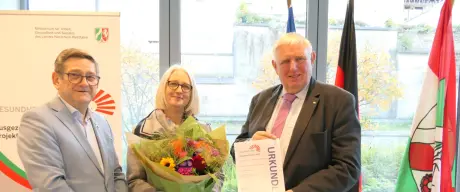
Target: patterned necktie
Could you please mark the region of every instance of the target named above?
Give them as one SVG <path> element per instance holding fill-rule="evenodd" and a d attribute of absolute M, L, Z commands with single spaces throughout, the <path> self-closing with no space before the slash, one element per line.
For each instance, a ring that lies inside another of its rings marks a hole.
<path fill-rule="evenodd" d="M 293 102 L 297 97 L 296 95 L 287 93 L 283 95 L 283 102 L 281 107 L 278 113 L 276 120 L 272 129 L 272 134 L 273 134 L 278 138 L 280 138 L 286 121 L 287 115 L 288 115 Z"/>

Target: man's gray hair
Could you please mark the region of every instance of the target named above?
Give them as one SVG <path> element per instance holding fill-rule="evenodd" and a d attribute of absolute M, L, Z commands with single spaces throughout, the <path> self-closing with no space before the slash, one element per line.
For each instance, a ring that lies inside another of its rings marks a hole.
<path fill-rule="evenodd" d="M 276 59 L 277 55 L 277 50 L 280 46 L 287 45 L 302 45 L 306 47 L 306 53 L 307 59 L 311 59 L 311 54 L 313 50 L 310 41 L 301 35 L 297 33 L 291 32 L 293 33 L 287 33 L 282 35 L 275 43 L 272 50 L 273 58 Z"/>
<path fill-rule="evenodd" d="M 163 75 L 160 80 L 158 88 L 156 94 L 155 108 L 157 109 L 161 109 L 165 110 L 167 106 L 165 97 L 166 95 L 166 90 L 168 81 L 173 72 L 179 70 L 184 71 L 188 76 L 190 80 L 192 88 L 191 91 L 189 103 L 185 106 L 185 111 L 184 111 L 187 116 L 193 115 L 194 116 L 198 115 L 199 111 L 199 98 L 197 89 L 194 78 L 191 75 L 185 68 L 178 64 L 175 64 L 170 67 Z"/>
<path fill-rule="evenodd" d="M 54 63 L 54 71 L 57 73 L 64 73 L 65 69 L 65 65 L 64 65 L 67 60 L 71 58 L 75 58 L 86 59 L 94 63 L 96 69 L 96 73 L 99 74 L 99 68 L 98 64 L 95 60 L 93 56 L 92 56 L 88 53 L 82 50 L 74 48 L 67 48 L 69 49 L 64 49 L 64 50 L 60 52 L 56 59 Z"/>

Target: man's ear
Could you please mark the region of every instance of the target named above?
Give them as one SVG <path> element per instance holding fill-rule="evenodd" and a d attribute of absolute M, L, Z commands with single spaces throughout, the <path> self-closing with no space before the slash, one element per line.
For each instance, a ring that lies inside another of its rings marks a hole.
<path fill-rule="evenodd" d="M 52 81 L 55 88 L 58 89 L 60 84 L 59 78 L 60 78 L 58 73 L 54 72 L 52 74 Z"/>
<path fill-rule="evenodd" d="M 312 51 L 311 56 L 311 61 L 312 65 L 313 65 L 316 59 L 316 52 Z"/>
<path fill-rule="evenodd" d="M 276 62 L 275 60 L 272 60 L 272 66 L 276 73 L 278 74 Z"/>

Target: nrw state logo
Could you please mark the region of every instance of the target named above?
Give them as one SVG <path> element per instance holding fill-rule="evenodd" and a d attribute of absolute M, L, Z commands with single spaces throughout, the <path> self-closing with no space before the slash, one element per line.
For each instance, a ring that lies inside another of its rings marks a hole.
<path fill-rule="evenodd" d="M 103 90 L 99 90 L 97 94 L 95 96 L 90 104 L 90 108 L 94 111 L 108 115 L 113 115 L 116 108 L 115 106 L 115 102 L 111 96 L 111 95 L 107 93 Z"/>
<path fill-rule="evenodd" d="M 102 42 L 103 43 L 108 41 L 109 37 L 109 28 L 95 28 L 95 38 L 98 42 Z"/>
<path fill-rule="evenodd" d="M 254 150 L 258 152 L 260 152 L 260 146 L 256 144 L 254 144 L 249 147 L 250 150 Z"/>

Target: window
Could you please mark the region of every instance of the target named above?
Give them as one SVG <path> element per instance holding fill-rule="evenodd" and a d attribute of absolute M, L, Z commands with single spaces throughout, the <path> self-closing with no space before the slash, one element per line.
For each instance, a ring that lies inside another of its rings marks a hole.
<path fill-rule="evenodd" d="M 181 0 L 181 64 L 190 69 L 196 79 L 201 102 L 199 120 L 210 123 L 213 129 L 225 123 L 227 130 L 227 137 L 231 145 L 239 133 L 247 115 L 252 97 L 260 91 L 278 83 L 278 78 L 271 64 L 271 53 L 273 45 L 280 35 L 286 31 L 287 13 L 287 6 L 286 1 L 272 0 L 248 0 L 238 1 L 216 0 Z M 297 33 L 305 35 L 307 0 L 294 0 L 293 2 Z M 237 191 L 237 185 L 235 173 L 235 169 L 230 159 L 224 168 L 226 179 L 222 191 Z"/>
<path fill-rule="evenodd" d="M 159 0 L 100 0 L 99 5 L 99 10 L 104 12 L 111 11 L 120 12 L 121 50 L 121 59 L 122 81 L 121 89 L 122 105 L 122 128 L 123 132 L 131 132 L 135 125 L 153 110 L 155 95 L 160 76 L 159 73 L 159 13 Z M 122 165 L 125 172 L 127 144 L 124 137 Z"/>
<path fill-rule="evenodd" d="M 443 2 L 419 4 L 415 8 L 400 0 L 383 1 L 373 0 L 355 0 L 355 22 L 358 57 L 358 73 L 359 101 L 362 129 L 362 151 L 361 156 L 363 175 L 363 191 L 394 191 L 401 160 L 405 150 L 408 137 L 410 132 L 412 120 L 418 103 L 427 66 L 428 58 Z M 327 82 L 333 84 L 335 80 L 341 34 L 348 0 L 329 0 L 329 19 L 327 62 Z M 455 21 L 455 13 L 459 11 L 453 10 L 453 22 L 457 54 L 459 54 L 459 38 L 460 34 L 459 21 Z"/>
<path fill-rule="evenodd" d="M 0 2 L 0 10 L 19 10 L 20 8 L 20 1 L 18 0 L 3 0 L 1 1 Z"/>
<path fill-rule="evenodd" d="M 215 127 L 226 124 L 229 141 L 233 141 L 239 133 L 247 115 L 251 99 L 256 93 L 277 83 L 277 77 L 271 65 L 271 52 L 272 46 L 277 38 L 286 31 L 287 11 L 286 1 L 270 0 L 233 1 L 217 0 L 198 0 L 196 1 L 181 1 L 181 60 L 183 65 L 191 70 L 197 80 L 201 106 L 199 118 Z M 305 35 L 306 1 L 293 1 L 297 33 Z"/>
<path fill-rule="evenodd" d="M 120 0 L 116 1 L 108 0 L 100 0 L 100 11 L 119 11 L 121 15 L 121 22 L 120 26 L 121 34 L 121 46 L 122 84 L 122 100 L 123 131 L 131 131 L 132 127 L 135 125 L 153 109 L 156 86 L 159 81 L 159 0 Z"/>

